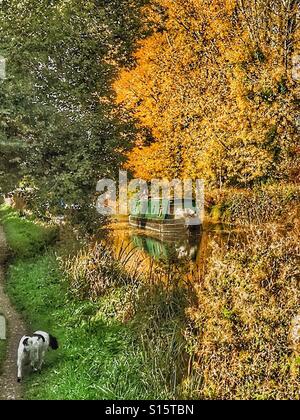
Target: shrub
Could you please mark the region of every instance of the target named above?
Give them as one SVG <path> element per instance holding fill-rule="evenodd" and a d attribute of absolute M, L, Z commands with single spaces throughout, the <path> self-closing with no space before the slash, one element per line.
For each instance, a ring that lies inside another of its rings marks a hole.
<path fill-rule="evenodd" d="M 275 186 L 266 186 L 251 190 L 232 190 L 214 191 L 207 193 L 206 202 L 207 200 L 207 211 L 213 220 L 244 225 L 254 224 L 258 225 L 262 223 L 285 222 L 289 221 L 293 224 L 293 221 L 300 213 L 299 209 L 300 191 L 299 187 L 294 185 L 277 185 Z"/>

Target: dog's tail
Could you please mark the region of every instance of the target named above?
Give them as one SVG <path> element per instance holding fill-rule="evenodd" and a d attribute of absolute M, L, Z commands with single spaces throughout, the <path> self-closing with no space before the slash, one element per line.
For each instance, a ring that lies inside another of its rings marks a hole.
<path fill-rule="evenodd" d="M 53 350 L 57 350 L 59 347 L 58 341 L 56 337 L 55 337 L 50 334 L 49 335 L 49 345 Z"/>

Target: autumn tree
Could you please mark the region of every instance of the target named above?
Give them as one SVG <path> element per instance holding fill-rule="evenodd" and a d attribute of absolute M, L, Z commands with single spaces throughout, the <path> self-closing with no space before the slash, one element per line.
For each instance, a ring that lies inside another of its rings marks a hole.
<path fill-rule="evenodd" d="M 145 11 L 146 23 L 152 31 L 151 36 L 140 42 L 138 51 L 135 55 L 136 66 L 129 71 L 124 69 L 115 85 L 119 103 L 133 112 L 141 129 L 139 140 L 134 151 L 129 154 L 127 166 L 137 175 L 149 179 L 154 176 L 204 178 L 210 186 L 237 185 L 245 186 L 273 179 L 286 179 L 291 177 L 292 169 L 298 166 L 297 144 L 298 138 L 296 122 L 299 93 L 299 85 L 292 77 L 292 58 L 298 48 L 299 23 L 296 19 L 300 1 L 250 0 L 155 0 Z"/>

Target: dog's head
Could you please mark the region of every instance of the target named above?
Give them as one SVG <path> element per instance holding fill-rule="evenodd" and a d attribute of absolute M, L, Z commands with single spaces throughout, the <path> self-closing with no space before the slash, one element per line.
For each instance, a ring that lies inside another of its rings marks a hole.
<path fill-rule="evenodd" d="M 53 350 L 57 350 L 59 347 L 58 341 L 55 337 L 50 334 L 49 335 L 49 345 Z"/>

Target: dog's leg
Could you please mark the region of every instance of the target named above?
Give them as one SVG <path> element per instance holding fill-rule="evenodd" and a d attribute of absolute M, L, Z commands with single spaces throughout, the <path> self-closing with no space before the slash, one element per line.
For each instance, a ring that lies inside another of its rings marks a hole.
<path fill-rule="evenodd" d="M 39 356 L 39 364 L 38 369 L 39 373 L 41 373 L 42 367 L 44 362 L 45 356 L 46 351 L 44 350 L 42 350 Z"/>
<path fill-rule="evenodd" d="M 18 368 L 17 379 L 18 382 L 21 382 L 23 375 L 23 369 L 24 359 L 24 355 L 23 353 L 18 355 L 18 360 L 17 364 Z"/>

